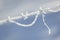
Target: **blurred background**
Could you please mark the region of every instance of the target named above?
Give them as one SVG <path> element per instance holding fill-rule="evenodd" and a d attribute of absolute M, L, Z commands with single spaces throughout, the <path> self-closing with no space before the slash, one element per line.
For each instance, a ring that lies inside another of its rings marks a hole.
<path fill-rule="evenodd" d="M 45 17 L 46 15 L 45 19 L 47 23 L 48 24 L 50 29 L 51 29 L 52 33 L 51 31 L 51 35 L 48 34 L 48 30 L 44 24 L 43 23 L 42 19 L 42 15 L 39 16 L 36 22 L 33 26 L 29 27 L 26 28 L 26 27 L 19 26 L 15 24 L 9 22 L 2 25 L 0 25 L 0 40 L 60 40 L 60 11 L 58 12 L 53 12 L 50 14 L 46 14 Z M 46 8 L 49 7 L 53 7 L 57 5 L 57 4 L 60 4 L 59 1 L 60 3 L 60 0 L 0 0 L 0 19 L 5 19 L 9 16 L 13 17 L 16 16 L 20 16 L 21 14 L 21 12 L 25 12 L 26 11 L 30 12 L 38 10 L 40 7 Z M 22 19 L 24 18 L 16 20 L 14 20 L 23 24 L 28 24 L 32 22 L 34 20 L 35 16 L 34 14 L 34 16 L 30 16 L 27 20 Z"/>

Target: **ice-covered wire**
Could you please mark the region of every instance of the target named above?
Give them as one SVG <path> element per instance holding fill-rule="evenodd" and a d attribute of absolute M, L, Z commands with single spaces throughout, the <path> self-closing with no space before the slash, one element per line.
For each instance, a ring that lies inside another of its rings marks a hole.
<path fill-rule="evenodd" d="M 19 16 L 11 18 L 9 15 L 8 19 L 3 20 L 1 21 L 0 19 L 0 23 L 4 23 L 8 21 L 16 24 L 20 26 L 26 27 L 30 27 L 36 23 L 34 22 L 36 22 L 39 15 L 41 15 L 41 13 L 43 13 L 42 16 L 43 21 L 44 25 L 48 28 L 49 32 L 49 36 L 51 34 L 51 30 L 44 19 L 45 19 L 45 15 L 43 14 L 46 14 L 50 12 L 56 12 L 60 11 L 60 5 L 58 6 L 57 6 L 53 8 L 46 8 L 44 9 L 40 7 L 40 9 L 38 11 L 32 12 L 28 14 L 28 12 L 26 15 L 22 14 L 22 16 Z M 15 21 L 13 20 L 19 19 L 24 17 L 26 19 L 30 16 L 32 15 L 36 15 L 35 18 L 31 24 L 22 24 Z"/>
<path fill-rule="evenodd" d="M 51 30 L 45 20 L 45 16 L 46 15 L 42 14 L 42 17 L 44 25 L 46 26 L 49 32 L 49 36 L 51 34 Z"/>
<path fill-rule="evenodd" d="M 37 20 L 39 13 L 40 13 L 39 10 L 36 12 L 36 16 L 32 23 L 25 25 L 27 24 L 22 24 L 17 22 L 10 19 L 10 18 L 9 16 L 9 21 L 16 24 L 20 26 L 27 27 L 31 27 L 34 23 L 35 25 L 35 23 Z"/>
<path fill-rule="evenodd" d="M 41 8 L 39 8 L 43 11 L 42 18 L 44 24 L 47 28 L 49 32 L 49 36 L 51 34 L 51 30 L 45 20 L 45 14 L 47 14 L 47 12 L 56 12 L 60 11 L 60 5 L 58 6 L 54 7 L 56 8 L 53 8 L 49 9 L 51 8 L 46 8 L 45 10 Z"/>
<path fill-rule="evenodd" d="M 34 23 L 35 25 L 35 23 L 37 20 L 38 16 L 41 12 L 45 13 L 42 8 L 39 8 L 41 9 L 36 12 L 34 13 L 36 13 L 36 17 L 35 18 L 31 24 L 27 24 L 26 26 L 26 24 L 22 24 L 12 20 L 10 19 L 12 18 L 8 17 L 10 22 L 14 23 L 20 26 L 27 27 L 31 27 Z M 44 19 L 44 18 L 45 17 L 43 13 L 42 17 L 44 25 L 48 28 L 49 32 L 49 36 L 51 33 L 51 31 L 49 27 L 46 23 Z M 24 16 L 24 14 L 21 15 Z M 28 16 L 27 15 L 27 17 L 28 17 Z"/>
<path fill-rule="evenodd" d="M 40 10 L 41 8 L 43 15 L 42 13 L 42 18 L 43 22 L 47 29 L 48 29 L 49 35 L 51 34 L 51 30 L 45 20 L 46 9 L 45 12 L 41 7 Z"/>

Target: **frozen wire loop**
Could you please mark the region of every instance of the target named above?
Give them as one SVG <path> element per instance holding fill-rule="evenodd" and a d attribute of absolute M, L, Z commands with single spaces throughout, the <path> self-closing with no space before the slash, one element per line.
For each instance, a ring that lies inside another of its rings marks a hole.
<path fill-rule="evenodd" d="M 22 24 L 14 21 L 9 17 L 8 19 L 10 20 L 8 21 L 16 24 L 20 26 L 27 27 L 31 27 L 34 23 L 35 25 L 35 23 L 37 20 L 38 16 L 40 12 L 38 10 L 35 18 L 31 24 L 26 24 L 28 25 L 24 24 Z"/>

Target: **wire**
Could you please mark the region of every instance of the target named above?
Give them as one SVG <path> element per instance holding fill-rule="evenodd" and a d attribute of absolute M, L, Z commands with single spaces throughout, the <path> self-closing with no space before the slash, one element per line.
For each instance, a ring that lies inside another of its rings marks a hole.
<path fill-rule="evenodd" d="M 22 24 L 17 22 L 10 19 L 10 16 L 9 18 L 9 22 L 15 23 L 16 24 L 20 26 L 26 27 L 30 27 L 35 24 L 35 23 L 37 20 L 38 16 L 40 12 L 38 10 L 35 18 L 32 23 L 25 25 L 27 24 Z"/>
<path fill-rule="evenodd" d="M 45 16 L 46 15 L 42 14 L 42 17 L 44 25 L 46 26 L 49 32 L 49 36 L 51 34 L 51 30 L 48 25 L 45 21 Z"/>

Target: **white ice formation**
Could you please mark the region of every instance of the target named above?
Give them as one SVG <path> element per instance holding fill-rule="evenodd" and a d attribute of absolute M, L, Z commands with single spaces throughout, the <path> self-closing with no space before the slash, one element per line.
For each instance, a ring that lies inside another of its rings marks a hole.
<path fill-rule="evenodd" d="M 8 19 L 0 20 L 0 24 L 6 23 L 8 21 L 12 23 L 14 23 L 18 25 L 19 26 L 26 27 L 30 27 L 35 24 L 35 23 L 37 20 L 38 16 L 42 14 L 42 17 L 44 25 L 46 26 L 49 32 L 49 36 L 51 34 L 51 30 L 48 25 L 44 19 L 45 19 L 45 15 L 43 14 L 46 14 L 50 12 L 56 12 L 60 11 L 60 5 L 57 6 L 53 8 L 44 8 L 40 7 L 39 10 L 38 10 L 34 12 L 28 13 L 27 11 L 25 15 L 22 13 L 21 12 L 21 16 L 17 16 L 12 18 L 9 16 L 8 15 Z M 32 23 L 28 24 L 22 24 L 15 21 L 13 21 L 19 19 L 24 18 L 24 20 L 28 19 L 29 16 L 33 16 L 31 15 L 36 15 L 34 21 L 33 19 Z"/>

